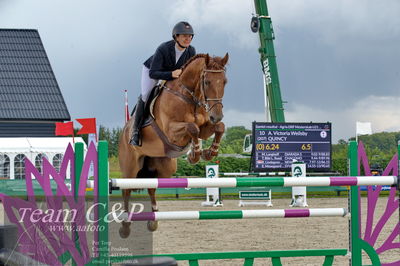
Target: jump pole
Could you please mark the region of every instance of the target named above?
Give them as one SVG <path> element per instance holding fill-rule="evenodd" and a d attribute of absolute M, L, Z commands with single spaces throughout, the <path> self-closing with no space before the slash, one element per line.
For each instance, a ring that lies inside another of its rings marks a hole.
<path fill-rule="evenodd" d="M 340 177 L 336 176 L 334 177 L 316 177 L 310 178 L 304 177 L 294 178 L 290 177 L 258 178 L 222 178 L 216 179 L 194 178 L 147 178 L 134 179 L 126 178 L 110 179 L 110 187 L 112 190 L 129 189 L 162 188 L 201 188 L 222 187 L 226 188 L 239 187 L 285 187 L 308 186 L 356 186 L 354 187 L 365 185 L 393 185 L 397 184 L 397 176 L 372 176 L 368 177 L 360 176 L 348 176 Z M 87 185 L 90 189 L 95 185 L 93 180 L 89 180 Z"/>
<path fill-rule="evenodd" d="M 347 214 L 347 210 L 343 208 L 316 208 L 312 209 L 286 209 L 264 210 L 248 210 L 226 211 L 181 211 L 159 212 L 124 213 L 118 217 L 127 221 L 148 221 L 193 220 L 203 220 L 226 219 L 243 219 L 266 218 L 293 218 L 316 217 L 345 217 Z"/>

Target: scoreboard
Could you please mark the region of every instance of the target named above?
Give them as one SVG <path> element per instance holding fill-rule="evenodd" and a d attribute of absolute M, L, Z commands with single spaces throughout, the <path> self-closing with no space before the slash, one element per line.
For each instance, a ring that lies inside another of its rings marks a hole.
<path fill-rule="evenodd" d="M 253 141 L 252 164 L 253 171 L 282 170 L 290 170 L 294 160 L 304 162 L 308 170 L 328 171 L 331 167 L 331 137 L 332 139 L 331 123 L 275 123 L 253 122 L 253 133 L 252 137 Z"/>

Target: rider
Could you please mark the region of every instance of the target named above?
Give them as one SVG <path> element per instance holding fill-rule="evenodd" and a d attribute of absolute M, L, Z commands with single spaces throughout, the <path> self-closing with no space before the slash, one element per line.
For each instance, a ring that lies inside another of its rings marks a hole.
<path fill-rule="evenodd" d="M 143 123 L 143 119 L 145 104 L 153 88 L 159 80 L 171 80 L 180 76 L 182 72 L 181 68 L 190 58 L 196 54 L 195 48 L 190 45 L 194 35 L 193 27 L 188 22 L 182 21 L 175 25 L 172 31 L 173 40 L 162 43 L 151 57 L 144 62 L 142 70 L 141 89 L 141 95 L 138 100 L 136 107 L 133 129 L 133 133 L 130 142 L 131 145 L 140 146 L 140 129 Z"/>

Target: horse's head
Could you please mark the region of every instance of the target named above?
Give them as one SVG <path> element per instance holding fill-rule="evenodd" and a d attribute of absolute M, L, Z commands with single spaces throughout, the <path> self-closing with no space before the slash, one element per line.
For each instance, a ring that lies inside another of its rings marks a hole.
<path fill-rule="evenodd" d="M 223 58 L 219 57 L 211 57 L 207 54 L 198 54 L 191 58 L 183 67 L 183 72 L 179 79 L 180 87 L 190 94 L 194 103 L 199 106 L 205 109 L 208 115 L 209 120 L 214 124 L 222 120 L 223 116 L 222 106 L 222 100 L 224 93 L 224 88 L 227 81 L 225 74 L 225 66 L 229 57 L 228 52 Z"/>
<path fill-rule="evenodd" d="M 205 63 L 204 67 L 201 72 L 200 87 L 201 92 L 204 98 L 206 111 L 209 115 L 209 118 L 212 123 L 216 123 L 222 120 L 223 116 L 223 107 L 222 100 L 224 93 L 224 88 L 227 82 L 225 74 L 225 66 L 229 58 L 228 52 L 223 58 L 219 57 L 211 57 L 207 54 L 204 58 L 205 58 Z"/>

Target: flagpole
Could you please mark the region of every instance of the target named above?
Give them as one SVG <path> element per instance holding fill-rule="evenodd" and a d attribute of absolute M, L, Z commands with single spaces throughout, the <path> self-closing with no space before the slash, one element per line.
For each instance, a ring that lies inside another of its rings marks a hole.
<path fill-rule="evenodd" d="M 125 123 L 127 123 L 129 121 L 130 117 L 128 103 L 128 99 L 127 90 L 124 90 L 125 94 Z"/>

